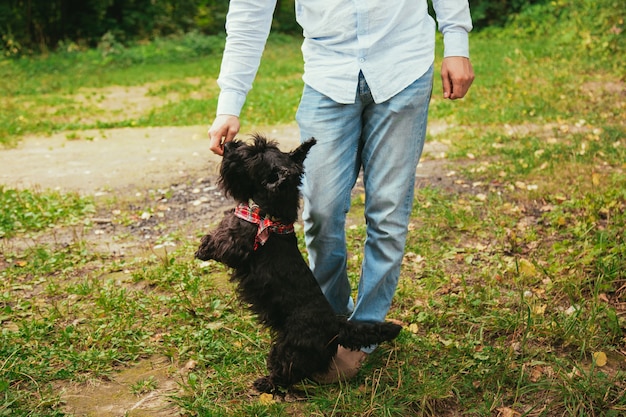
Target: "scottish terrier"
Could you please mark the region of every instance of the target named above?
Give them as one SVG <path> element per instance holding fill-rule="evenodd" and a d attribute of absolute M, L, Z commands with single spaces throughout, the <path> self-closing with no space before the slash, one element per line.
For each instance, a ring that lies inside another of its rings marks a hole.
<path fill-rule="evenodd" d="M 199 260 L 213 259 L 232 268 L 232 281 L 236 282 L 240 298 L 247 303 L 263 325 L 270 329 L 272 343 L 267 362 L 269 374 L 256 380 L 253 385 L 259 392 L 272 393 L 308 378 L 327 373 L 339 345 L 355 350 L 394 339 L 400 332 L 402 326 L 391 323 L 357 323 L 335 313 L 322 292 L 298 247 L 293 225 L 297 219 L 300 201 L 299 189 L 303 173 L 303 163 L 308 152 L 317 140 L 311 138 L 289 153 L 282 152 L 274 142 L 256 134 L 251 144 L 237 139 L 225 144 L 218 183 L 221 189 L 238 203 L 235 209 L 227 213 L 216 229 L 203 237 L 195 255 Z"/>

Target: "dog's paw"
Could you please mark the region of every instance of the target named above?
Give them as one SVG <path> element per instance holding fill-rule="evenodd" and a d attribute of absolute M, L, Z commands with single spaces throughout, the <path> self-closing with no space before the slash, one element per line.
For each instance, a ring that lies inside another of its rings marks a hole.
<path fill-rule="evenodd" d="M 266 377 L 262 377 L 257 379 L 253 384 L 255 389 L 261 393 L 272 393 L 275 391 L 275 387 L 267 376 Z"/>
<path fill-rule="evenodd" d="M 201 240 L 200 244 L 194 255 L 194 257 L 200 260 L 205 261 L 209 260 L 213 258 L 212 254 L 214 250 L 211 237 L 210 235 L 205 235 Z"/>

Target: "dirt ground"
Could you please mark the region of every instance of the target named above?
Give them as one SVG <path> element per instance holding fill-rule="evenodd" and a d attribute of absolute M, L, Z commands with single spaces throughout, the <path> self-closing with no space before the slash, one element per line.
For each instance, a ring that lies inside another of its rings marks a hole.
<path fill-rule="evenodd" d="M 24 138 L 16 149 L 0 150 L 0 184 L 13 188 L 25 188 L 52 189 L 66 192 L 75 191 L 85 195 L 101 195 L 105 193 L 127 192 L 163 186 L 192 177 L 215 176 L 219 158 L 208 151 L 207 126 L 191 126 L 187 127 L 127 128 L 103 130 L 89 130 L 70 134 L 63 132 L 47 137 L 32 136 Z M 287 149 L 297 146 L 297 130 L 292 126 L 279 126 L 263 129 L 264 133 L 279 140 Z"/>
<path fill-rule="evenodd" d="M 205 126 L 129 128 L 60 133 L 44 137 L 25 137 L 15 149 L 0 149 L 0 185 L 9 188 L 27 188 L 37 190 L 56 190 L 60 192 L 77 192 L 84 196 L 121 201 L 131 209 L 141 213 L 143 204 L 151 206 L 152 212 L 145 211 L 127 225 L 115 218 L 117 210 L 111 212 L 101 210 L 92 217 L 90 227 L 56 228 L 45 235 L 24 237 L 2 242 L 3 250 L 45 241 L 63 244 L 79 237 L 94 245 L 94 250 L 108 252 L 115 256 L 139 256 L 143 253 L 151 253 L 163 247 L 159 240 L 165 233 L 187 229 L 185 233 L 194 233 L 218 220 L 222 211 L 231 204 L 219 191 L 215 184 L 220 158 L 209 152 Z M 178 392 L 180 379 L 194 364 L 187 364 L 180 369 L 163 357 L 153 357 L 142 361 L 132 367 L 124 369 L 107 380 L 98 380 L 78 385 L 63 383 L 57 385 L 66 412 L 76 416 L 116 417 L 121 416 L 138 417 L 142 416 L 161 417 L 177 416 L 180 412 L 166 399 Z M 434 123 L 429 130 L 432 139 L 426 144 L 422 160 L 416 174 L 421 183 L 444 175 L 446 145 L 436 140 L 449 126 Z M 277 141 L 285 151 L 298 146 L 298 131 L 295 125 L 251 128 L 248 132 L 260 132 Z M 157 388 L 146 393 L 133 394 L 129 388 L 148 378 L 153 380 Z"/>
<path fill-rule="evenodd" d="M 43 137 L 33 136 L 24 138 L 15 149 L 0 150 L 0 184 L 10 188 L 51 189 L 65 192 L 74 191 L 86 195 L 127 192 L 165 186 L 188 178 L 215 177 L 220 158 L 208 151 L 207 126 L 191 126 L 187 127 L 127 128 L 103 130 L 89 130 L 69 134 L 65 132 Z M 298 146 L 298 129 L 294 124 L 268 127 L 257 127 L 247 133 L 242 133 L 241 138 L 252 132 L 259 132 L 279 142 L 284 151 Z M 426 144 L 422 163 L 417 174 L 421 176 L 428 175 L 429 167 L 428 161 L 439 156 L 447 147 L 441 143 L 432 141 Z M 446 125 L 434 124 L 430 131 L 434 136 L 446 130 Z"/>

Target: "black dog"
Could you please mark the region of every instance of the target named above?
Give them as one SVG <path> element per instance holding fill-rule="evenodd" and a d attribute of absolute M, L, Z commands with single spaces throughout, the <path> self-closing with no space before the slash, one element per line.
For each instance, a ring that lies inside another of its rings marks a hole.
<path fill-rule="evenodd" d="M 300 198 L 299 189 L 303 172 L 303 162 L 309 150 L 316 143 L 313 137 L 290 153 L 281 153 L 276 143 L 256 134 L 252 145 L 236 140 L 225 144 L 224 155 L 220 168 L 219 186 L 239 203 L 236 209 L 225 216 L 215 231 L 203 237 L 195 256 L 202 260 L 214 259 L 234 269 L 232 280 L 238 283 L 238 291 L 242 299 L 249 304 L 262 323 L 270 329 L 273 339 L 267 362 L 269 375 L 255 380 L 254 387 L 261 392 L 274 392 L 280 387 L 286 388 L 306 378 L 327 372 L 339 345 L 354 350 L 392 340 L 401 331 L 401 326 L 391 323 L 355 323 L 335 314 L 298 249 L 296 236 L 293 232 L 293 224 L 297 219 Z"/>

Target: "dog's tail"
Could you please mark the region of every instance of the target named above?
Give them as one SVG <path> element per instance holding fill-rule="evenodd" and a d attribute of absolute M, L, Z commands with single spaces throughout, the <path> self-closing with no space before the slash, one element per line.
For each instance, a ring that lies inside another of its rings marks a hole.
<path fill-rule="evenodd" d="M 403 326 L 391 322 L 375 323 L 368 323 L 347 321 L 339 332 L 338 343 L 343 346 L 349 349 L 356 350 L 366 347 L 380 344 L 380 343 L 391 340 L 397 337 Z"/>

